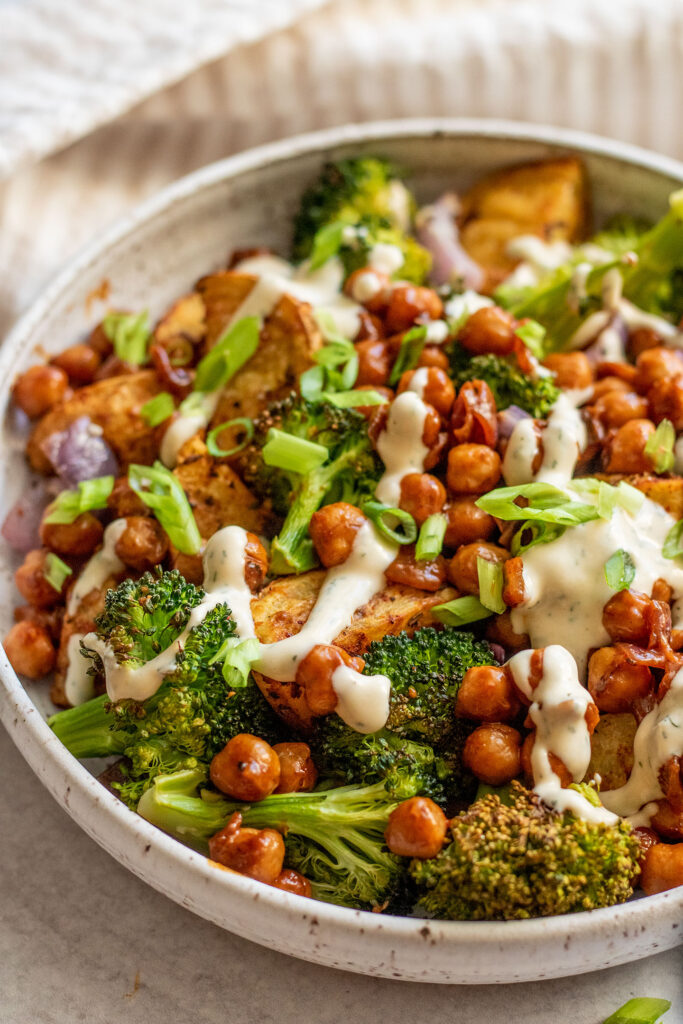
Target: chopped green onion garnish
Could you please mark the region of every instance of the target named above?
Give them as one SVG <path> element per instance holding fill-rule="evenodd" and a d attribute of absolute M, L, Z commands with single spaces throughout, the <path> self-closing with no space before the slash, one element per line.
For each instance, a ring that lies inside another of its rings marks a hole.
<path fill-rule="evenodd" d="M 648 997 L 632 998 L 605 1020 L 602 1024 L 656 1024 L 660 1019 L 671 1007 L 671 1002 L 663 999 Z"/>
<path fill-rule="evenodd" d="M 639 512 L 645 499 L 645 494 L 640 490 L 624 481 L 621 481 L 617 487 L 618 494 L 617 499 L 617 503 L 633 516 Z"/>
<path fill-rule="evenodd" d="M 167 392 L 162 392 L 151 399 L 142 406 L 140 412 L 141 416 L 151 427 L 155 427 L 170 417 L 175 409 L 175 403 L 171 394 Z"/>
<path fill-rule="evenodd" d="M 337 254 L 342 245 L 344 238 L 344 232 L 348 225 L 343 222 L 337 221 L 326 225 L 319 229 L 314 238 L 309 267 L 311 271 L 317 270 L 331 258 Z"/>
<path fill-rule="evenodd" d="M 133 365 L 142 365 L 148 361 L 148 347 L 151 335 L 147 322 L 147 310 L 138 314 L 114 313 L 105 316 L 102 322 L 102 327 L 106 336 L 113 344 L 115 355 L 121 360 Z"/>
<path fill-rule="evenodd" d="M 675 523 L 668 532 L 663 545 L 662 551 L 664 558 L 672 559 L 683 556 L 683 518 Z"/>
<path fill-rule="evenodd" d="M 672 471 L 675 462 L 674 449 L 676 434 L 673 424 L 667 419 L 663 419 L 647 440 L 644 451 L 651 461 L 656 473 L 662 473 Z"/>
<path fill-rule="evenodd" d="M 266 465 L 278 468 L 286 471 L 304 474 L 308 473 L 322 465 L 328 460 L 329 452 L 325 446 L 287 433 L 276 428 L 271 428 L 268 433 L 268 439 L 262 450 L 263 459 Z"/>
<path fill-rule="evenodd" d="M 65 580 L 72 574 L 73 570 L 55 554 L 51 552 L 46 555 L 43 575 L 46 580 L 57 592 L 61 592 Z"/>
<path fill-rule="evenodd" d="M 446 625 L 458 627 L 490 617 L 491 611 L 485 607 L 476 596 L 464 596 L 440 605 L 434 606 L 430 610 L 436 619 Z"/>
<path fill-rule="evenodd" d="M 408 330 L 403 336 L 398 354 L 391 371 L 388 384 L 393 387 L 398 383 L 403 373 L 416 367 L 427 340 L 427 325 L 419 325 Z"/>
<path fill-rule="evenodd" d="M 594 506 L 573 501 L 566 493 L 550 484 L 537 482 L 516 486 L 498 488 L 481 497 L 476 503 L 480 508 L 499 519 L 506 521 L 531 520 L 567 526 L 575 525 L 599 518 L 599 510 Z M 529 504 L 524 508 L 515 502 L 519 497 L 526 498 Z"/>
<path fill-rule="evenodd" d="M 304 372 L 300 378 L 300 388 L 302 396 L 309 400 L 319 400 L 323 391 L 345 391 L 352 388 L 358 376 L 358 357 L 353 343 L 339 334 L 331 317 L 322 311 L 316 311 L 316 319 L 326 342 L 312 357 L 318 366 Z"/>
<path fill-rule="evenodd" d="M 501 614 L 507 609 L 502 596 L 504 581 L 502 564 L 477 556 L 477 568 L 479 588 L 479 597 L 483 606 L 496 614 Z"/>
<path fill-rule="evenodd" d="M 325 401 L 339 408 L 350 408 L 366 406 L 376 406 L 388 403 L 387 397 L 376 391 L 372 390 L 355 389 L 346 391 L 334 392 L 323 392 L 320 397 Z"/>
<path fill-rule="evenodd" d="M 617 591 L 628 589 L 635 578 L 636 568 L 635 563 L 631 555 L 623 549 L 619 549 L 605 562 L 604 571 L 607 584 L 613 589 Z"/>
<path fill-rule="evenodd" d="M 207 436 L 206 441 L 207 449 L 210 455 L 217 458 L 224 457 L 228 457 L 236 454 L 244 448 L 252 439 L 254 435 L 254 428 L 253 421 L 249 418 L 239 417 L 225 422 L 212 429 Z M 231 449 L 225 450 L 221 449 L 217 442 L 217 438 L 224 430 L 237 427 L 241 427 L 245 433 L 243 440 Z"/>
<path fill-rule="evenodd" d="M 566 527 L 548 523 L 526 521 L 512 538 L 510 549 L 513 556 L 521 555 L 526 551 L 539 544 L 549 543 L 559 538 L 565 531 Z M 528 538 L 523 542 L 524 537 Z"/>
<path fill-rule="evenodd" d="M 219 339 L 211 350 L 197 365 L 195 380 L 195 392 L 212 392 L 224 386 L 251 357 L 258 347 L 261 325 L 261 318 L 254 316 L 250 316 L 241 319 L 231 326 Z"/>
<path fill-rule="evenodd" d="M 299 381 L 299 389 L 302 397 L 309 401 L 315 401 L 319 400 L 325 387 L 325 370 L 323 366 L 315 366 L 301 374 Z"/>
<path fill-rule="evenodd" d="M 260 642 L 255 637 L 243 639 L 236 637 L 227 638 L 209 663 L 210 665 L 222 660 L 223 664 L 222 672 L 225 682 L 233 689 L 243 688 L 247 684 L 252 665 L 259 655 L 260 649 Z"/>
<path fill-rule="evenodd" d="M 417 561 L 436 559 L 441 552 L 447 525 L 447 517 L 442 513 L 437 513 L 428 517 L 420 528 L 415 554 Z"/>
<path fill-rule="evenodd" d="M 114 476 L 108 475 L 80 482 L 75 489 L 62 491 L 48 507 L 44 522 L 50 524 L 72 524 L 78 516 L 87 511 L 105 508 L 107 504 L 107 500 L 113 489 L 114 483 Z"/>
<path fill-rule="evenodd" d="M 546 330 L 541 324 L 534 320 L 529 320 L 528 322 L 518 327 L 515 331 L 515 335 L 521 339 L 534 356 L 540 359 L 544 354 L 544 342 L 546 335 Z"/>
<path fill-rule="evenodd" d="M 370 500 L 361 505 L 361 510 L 373 523 L 375 527 L 382 536 L 391 541 L 403 545 L 413 543 L 417 537 L 417 526 L 412 515 L 406 511 L 398 508 L 391 507 L 375 500 Z M 402 527 L 401 531 L 397 530 L 398 526 Z"/>
<path fill-rule="evenodd" d="M 178 551 L 188 555 L 197 554 L 201 548 L 201 538 L 193 513 L 186 495 L 179 481 L 169 470 L 157 461 L 152 467 L 136 464 L 129 466 L 128 478 L 131 487 L 148 507 L 152 509 L 156 518 Z"/>

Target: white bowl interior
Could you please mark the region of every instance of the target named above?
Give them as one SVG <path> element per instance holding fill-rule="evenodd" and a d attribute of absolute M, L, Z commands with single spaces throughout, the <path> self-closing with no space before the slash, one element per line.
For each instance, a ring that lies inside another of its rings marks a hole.
<path fill-rule="evenodd" d="M 0 409 L 4 458 L 0 467 L 0 517 L 26 486 L 27 472 L 17 432 L 17 416 L 7 409 L 11 381 L 21 369 L 83 337 L 108 308 L 149 309 L 152 319 L 203 274 L 223 265 L 231 249 L 265 244 L 287 254 L 292 214 L 303 188 L 315 176 L 323 160 L 367 151 L 385 155 L 407 168 L 419 198 L 426 201 L 447 188 L 458 190 L 497 166 L 569 152 L 581 152 L 587 167 L 597 223 L 621 209 L 652 219 L 664 210 L 669 193 L 683 181 L 683 167 L 629 148 L 574 135 L 493 123 L 413 122 L 340 129 L 268 147 L 206 168 L 166 190 L 94 243 L 52 284 L 11 334 L 0 353 Z M 589 915 L 510 924 L 438 924 L 386 918 L 303 901 L 208 867 L 205 860 L 164 836 L 126 810 L 59 746 L 34 710 L 47 715 L 52 709 L 44 684 L 28 684 L 25 693 L 3 656 L 0 668 L 3 683 L 1 715 L 31 764 L 54 794 L 89 833 L 146 880 L 199 913 L 238 933 L 305 958 L 362 972 L 411 980 L 475 982 L 523 980 L 575 973 L 624 962 L 676 944 L 676 924 L 683 907 L 683 890 Z M 0 541 L 1 630 L 8 630 L 16 600 L 10 579 L 18 559 Z"/>

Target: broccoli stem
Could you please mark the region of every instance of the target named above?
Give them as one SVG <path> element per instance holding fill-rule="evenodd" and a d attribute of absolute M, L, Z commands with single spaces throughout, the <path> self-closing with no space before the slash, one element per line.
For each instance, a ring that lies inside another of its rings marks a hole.
<path fill-rule="evenodd" d="M 112 729 L 113 719 L 112 714 L 105 710 L 110 701 L 105 693 L 76 707 L 56 713 L 48 719 L 48 724 L 60 740 L 76 758 L 106 757 L 115 754 L 121 754 L 130 741 L 130 734 Z"/>

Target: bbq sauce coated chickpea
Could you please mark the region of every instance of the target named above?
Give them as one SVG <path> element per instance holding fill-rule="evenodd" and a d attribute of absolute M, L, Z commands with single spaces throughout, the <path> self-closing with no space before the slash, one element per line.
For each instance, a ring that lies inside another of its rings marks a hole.
<path fill-rule="evenodd" d="M 627 590 L 622 590 L 617 593 L 608 601 L 603 610 L 602 621 L 604 628 L 614 642 L 623 642 L 646 646 L 649 633 L 653 602 L 647 595 L 638 592 Z"/>
<path fill-rule="evenodd" d="M 306 743 L 298 742 L 285 742 L 274 745 L 273 749 L 277 754 L 280 764 L 280 780 L 274 792 L 279 793 L 286 793 L 312 790 L 317 780 L 318 774 L 317 769 L 312 759 L 310 747 Z"/>
<path fill-rule="evenodd" d="M 665 419 L 670 420 L 677 432 L 683 429 L 683 377 L 675 377 L 668 379 L 661 379 L 655 382 L 647 393 L 647 404 L 649 408 L 649 414 L 656 424 Z"/>
<path fill-rule="evenodd" d="M 272 885 L 279 877 L 283 868 L 285 849 L 284 841 L 280 833 L 273 829 L 241 828 L 241 814 L 235 813 L 225 827 L 209 839 L 209 855 L 212 860 L 248 877 Z"/>
<path fill-rule="evenodd" d="M 683 885 L 683 842 L 672 845 L 658 843 L 654 845 L 647 851 L 640 876 L 640 886 L 647 895 L 652 895 Z"/>
<path fill-rule="evenodd" d="M 99 520 L 90 512 L 80 514 L 72 523 L 47 523 L 44 518 L 40 527 L 40 539 L 44 546 L 61 555 L 76 557 L 82 557 L 89 556 L 101 542 L 103 533 L 103 527 Z"/>
<path fill-rule="evenodd" d="M 506 722 L 515 718 L 521 709 L 521 704 L 509 672 L 502 666 L 476 666 L 467 670 L 464 676 L 456 698 L 455 712 L 456 716 L 488 723 Z"/>
<path fill-rule="evenodd" d="M 385 320 L 389 334 L 396 334 L 409 330 L 420 317 L 426 320 L 436 320 L 441 318 L 443 314 L 443 304 L 436 292 L 429 288 L 410 284 L 394 286 L 389 299 Z"/>
<path fill-rule="evenodd" d="M 427 369 L 426 377 L 421 396 L 425 402 L 433 406 L 443 418 L 447 418 L 451 410 L 455 397 L 455 389 L 453 383 L 443 369 L 430 365 Z M 409 389 L 417 370 L 410 370 L 403 373 L 398 384 L 397 395 Z"/>
<path fill-rule="evenodd" d="M 664 379 L 670 379 L 683 375 L 683 359 L 679 353 L 674 350 L 660 346 L 655 348 L 650 348 L 642 352 L 636 359 L 636 373 L 633 386 L 640 394 L 646 394 L 657 380 Z"/>
<path fill-rule="evenodd" d="M 600 711 L 612 713 L 631 712 L 635 701 L 648 696 L 654 689 L 654 680 L 651 670 L 645 665 L 633 664 L 629 663 L 628 654 L 623 648 L 617 646 L 602 648 L 594 652 L 589 661 L 588 670 L 588 689 Z"/>
<path fill-rule="evenodd" d="M 385 840 L 390 851 L 399 856 L 427 859 L 434 857 L 440 852 L 444 844 L 448 823 L 446 816 L 439 806 L 428 797 L 413 797 L 399 804 L 390 814 L 385 835 Z"/>
<path fill-rule="evenodd" d="M 54 669 L 56 661 L 56 651 L 48 631 L 45 627 L 27 619 L 14 624 L 5 638 L 3 645 L 8 659 L 16 673 L 33 680 L 42 678 Z"/>
<path fill-rule="evenodd" d="M 258 801 L 273 793 L 280 781 L 280 762 L 277 754 L 270 745 L 260 738 L 247 733 L 241 733 L 231 739 L 222 750 L 212 758 L 210 769 L 211 780 L 218 789 L 236 799 L 252 802 Z"/>
<path fill-rule="evenodd" d="M 461 329 L 458 338 L 463 347 L 473 354 L 487 354 L 506 355 L 512 352 L 515 346 L 515 321 L 512 315 L 498 306 L 482 307 L 470 316 Z"/>
<path fill-rule="evenodd" d="M 169 544 L 167 536 L 157 521 L 148 517 L 136 516 L 129 516 L 126 521 L 126 527 L 116 543 L 115 548 L 116 555 L 129 567 L 139 572 L 148 571 L 161 563 L 167 553 Z"/>
<path fill-rule="evenodd" d="M 504 548 L 489 542 L 478 541 L 460 547 L 448 565 L 448 577 L 457 589 L 466 594 L 479 595 L 479 583 L 477 561 L 479 557 L 494 562 L 501 563 L 509 558 L 509 552 Z"/>
<path fill-rule="evenodd" d="M 519 731 L 504 723 L 492 723 L 483 725 L 474 730 L 466 740 L 463 750 L 463 762 L 476 778 L 489 785 L 500 786 L 510 781 L 520 773 L 522 767 L 521 760 L 521 750 L 522 738 Z"/>
<path fill-rule="evenodd" d="M 68 580 L 64 581 L 60 590 L 56 590 L 46 578 L 46 560 L 49 553 L 43 549 L 36 549 L 29 552 L 21 566 L 16 570 L 14 578 L 15 584 L 19 592 L 28 603 L 38 608 L 51 608 L 62 601 Z"/>
<path fill-rule="evenodd" d="M 13 386 L 12 395 L 15 404 L 32 419 L 38 418 L 59 402 L 65 397 L 68 386 L 68 378 L 66 373 L 57 366 L 41 365 L 32 367 L 17 378 Z"/>
<path fill-rule="evenodd" d="M 605 460 L 605 470 L 609 473 L 647 473 L 652 471 L 652 461 L 645 453 L 644 449 L 655 428 L 654 424 L 649 419 L 633 419 L 623 425 L 607 443 L 604 454 Z"/>
<path fill-rule="evenodd" d="M 594 379 L 593 368 L 587 356 L 582 352 L 574 352 L 570 353 L 558 353 L 552 354 L 543 359 L 542 364 L 554 374 L 554 384 L 563 389 L 583 389 L 591 386 Z"/>
<path fill-rule="evenodd" d="M 501 475 L 501 460 L 498 453 L 487 445 L 464 443 L 452 448 L 448 453 L 446 480 L 449 491 L 454 494 L 474 494 L 478 496 L 487 492 L 495 487 Z"/>
<path fill-rule="evenodd" d="M 264 546 L 255 534 L 247 531 L 245 549 L 245 566 L 244 571 L 245 581 L 252 592 L 257 591 L 263 584 L 267 575 L 268 567 L 268 555 Z"/>
<path fill-rule="evenodd" d="M 521 768 L 526 780 L 531 784 L 534 782 L 533 774 L 531 756 L 536 737 L 536 731 L 534 730 L 527 735 L 522 745 L 521 752 Z M 548 760 L 551 768 L 555 775 L 560 779 L 560 783 L 563 788 L 567 787 L 573 782 L 573 778 L 564 764 L 561 759 L 551 752 L 548 752 Z"/>
<path fill-rule="evenodd" d="M 399 507 L 412 515 L 419 527 L 431 516 L 441 511 L 446 501 L 446 491 L 442 483 L 433 474 L 413 472 L 405 475 L 401 478 Z"/>
<path fill-rule="evenodd" d="M 152 510 L 147 506 L 129 484 L 128 477 L 124 476 L 116 479 L 112 490 L 107 499 L 107 506 L 114 514 L 114 518 L 126 518 L 130 516 L 153 516 Z"/>
<path fill-rule="evenodd" d="M 365 385 L 373 385 L 382 386 L 388 383 L 395 354 L 391 346 L 382 340 L 368 340 L 356 343 L 355 350 L 359 360 L 356 386 Z"/>
<path fill-rule="evenodd" d="M 449 548 L 456 548 L 469 543 L 480 540 L 488 540 L 496 530 L 495 519 L 476 505 L 477 495 L 464 495 L 459 497 L 453 497 L 443 510 L 448 520 L 444 540 L 444 545 Z"/>
<path fill-rule="evenodd" d="M 58 367 L 66 373 L 71 384 L 76 386 L 90 384 L 93 380 L 102 360 L 95 348 L 87 344 L 76 344 L 69 347 L 60 353 L 51 360 L 52 365 Z"/>
<path fill-rule="evenodd" d="M 337 502 L 324 506 L 314 513 L 309 524 L 309 532 L 318 557 L 325 568 L 331 568 L 346 561 L 351 553 L 357 534 L 367 520 L 363 513 L 356 507 L 346 502 Z"/>
<path fill-rule="evenodd" d="M 608 429 L 613 429 L 621 427 L 630 420 L 646 418 L 648 414 L 648 401 L 643 397 L 632 391 L 620 391 L 612 390 L 603 395 L 593 406 L 591 411 L 604 427 Z"/>
<path fill-rule="evenodd" d="M 435 559 L 418 561 L 415 556 L 415 545 L 408 545 L 402 547 L 396 557 L 385 571 L 385 577 L 388 582 L 399 584 L 430 592 L 435 592 L 445 584 L 447 576 L 447 566 L 446 561 L 441 555 Z"/>
<path fill-rule="evenodd" d="M 309 879 L 293 869 L 283 869 L 278 876 L 275 881 L 271 883 L 273 887 L 301 896 L 310 898 L 312 895 L 312 888 Z"/>
<path fill-rule="evenodd" d="M 332 682 L 332 678 L 337 668 L 346 665 L 360 672 L 364 666 L 363 658 L 354 657 L 335 645 L 327 644 L 316 644 L 299 664 L 296 675 L 296 683 L 303 688 L 309 708 L 314 716 L 322 716 L 332 713 L 337 705 L 337 697 Z"/>

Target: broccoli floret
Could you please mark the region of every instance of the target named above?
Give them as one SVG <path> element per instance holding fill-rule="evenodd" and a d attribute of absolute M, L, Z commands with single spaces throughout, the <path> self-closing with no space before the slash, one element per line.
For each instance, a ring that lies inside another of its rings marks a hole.
<path fill-rule="evenodd" d="M 275 510 L 286 518 L 271 546 L 271 570 L 276 574 L 299 573 L 316 566 L 316 559 L 308 527 L 312 516 L 322 505 L 341 500 L 358 506 L 373 495 L 382 472 L 382 465 L 372 446 L 364 417 L 353 409 L 340 409 L 326 402 L 310 402 L 294 394 L 283 401 L 272 405 L 255 423 L 254 440 L 243 461 L 244 480 L 264 499 L 270 499 Z M 286 433 L 325 446 L 329 452 L 324 464 L 304 474 L 292 473 L 265 463 L 262 453 L 270 428 L 276 428 Z"/>
<path fill-rule="evenodd" d="M 488 384 L 494 396 L 497 408 L 501 410 L 515 404 L 535 418 L 545 418 L 559 396 L 559 390 L 554 384 L 551 376 L 539 376 L 533 379 L 520 369 L 513 356 L 503 357 L 491 354 L 471 356 L 456 340 L 449 348 L 451 375 L 454 383 L 458 388 L 467 381 L 482 380 Z"/>
<path fill-rule="evenodd" d="M 496 795 L 485 796 L 451 821 L 450 842 L 435 859 L 411 862 L 410 872 L 420 891 L 418 907 L 431 917 L 460 920 L 499 920 L 522 919 L 588 910 L 624 902 L 632 893 L 638 866 L 639 845 L 626 821 L 613 825 L 588 822 L 567 812 L 558 813 L 546 807 L 536 795 L 513 782 L 510 805 L 503 804 Z"/>
<path fill-rule="evenodd" d="M 127 782 L 117 785 L 124 800 L 133 807 L 154 776 L 207 763 L 236 733 L 251 732 L 273 742 L 281 738 L 281 728 L 277 717 L 250 676 L 245 686 L 232 690 L 224 681 L 219 653 L 225 641 L 236 633 L 227 605 L 219 605 L 211 609 L 200 624 L 191 629 L 157 692 L 143 702 L 123 700 L 113 703 L 104 695 L 51 717 L 49 725 L 75 757 L 123 756 L 128 761 L 123 769 Z M 156 656 L 179 636 L 188 621 L 190 609 L 200 603 L 204 591 L 188 583 L 175 571 L 142 576 L 138 581 L 126 580 L 107 594 L 104 613 L 96 620 L 97 635 L 111 643 L 111 635 L 117 635 L 116 660 L 132 668 Z M 83 647 L 84 653 L 99 661 L 95 652 Z M 174 612 L 172 606 L 174 594 L 180 602 Z"/>
<path fill-rule="evenodd" d="M 397 273 L 401 279 L 420 284 L 425 280 L 431 268 L 431 254 L 408 234 L 415 207 L 414 198 L 401 180 L 397 169 L 387 161 L 376 158 L 355 158 L 325 165 L 318 180 L 304 192 L 294 226 L 293 257 L 300 261 L 311 255 L 316 234 L 322 228 L 333 223 L 341 223 L 358 228 L 354 242 L 342 244 L 339 253 L 347 275 L 367 263 L 368 250 L 377 243 L 393 244 L 403 251 L 404 263 Z"/>
<path fill-rule="evenodd" d="M 240 811 L 244 827 L 274 828 L 284 833 L 286 849 L 286 864 L 309 877 L 315 898 L 353 907 L 367 908 L 384 906 L 398 888 L 405 870 L 405 863 L 385 850 L 384 835 L 390 813 L 398 805 L 381 783 L 366 787 L 350 786 L 305 792 L 272 795 L 253 805 L 227 800 L 203 789 L 205 774 L 201 771 L 185 771 L 158 778 L 143 796 L 137 808 L 139 814 L 160 828 L 201 852 L 207 852 L 209 838 L 222 828 L 233 813 Z"/>

